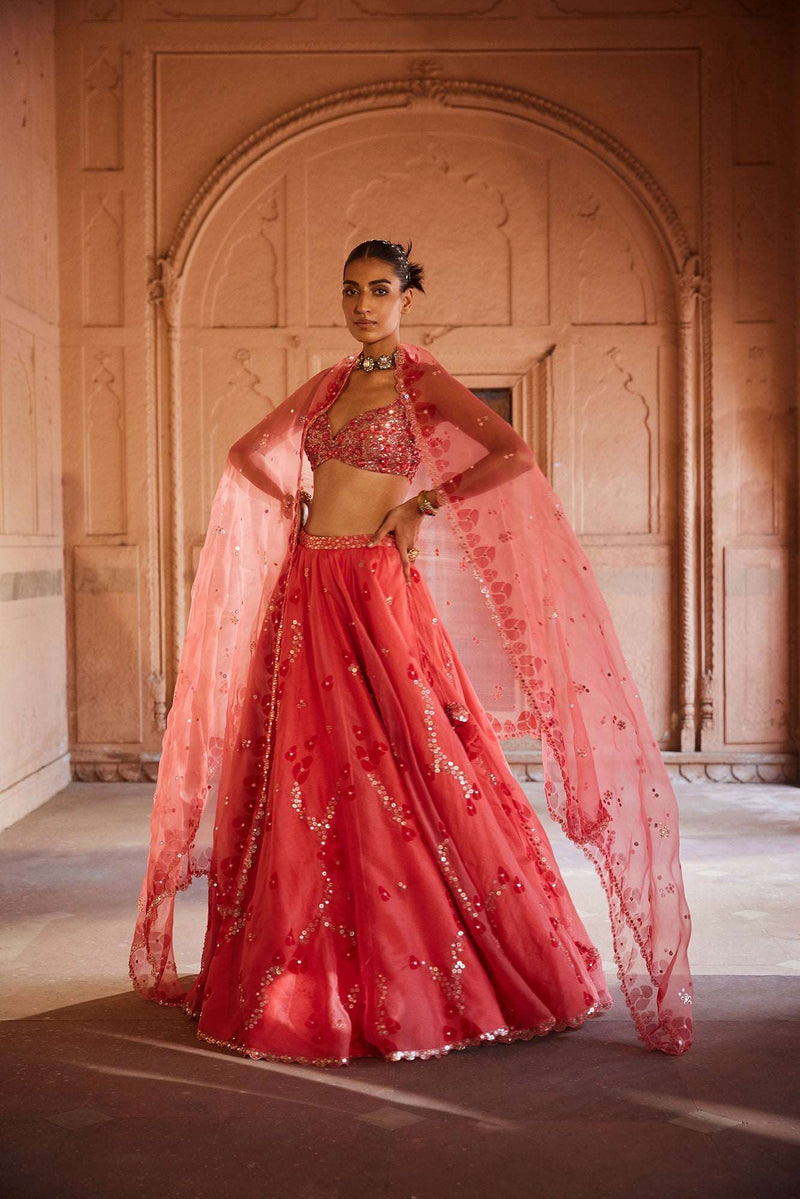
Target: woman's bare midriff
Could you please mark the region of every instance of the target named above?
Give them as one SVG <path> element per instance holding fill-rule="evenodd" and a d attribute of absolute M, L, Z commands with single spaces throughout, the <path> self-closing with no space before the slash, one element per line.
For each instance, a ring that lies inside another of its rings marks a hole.
<path fill-rule="evenodd" d="M 314 475 L 314 495 L 305 529 L 308 533 L 319 536 L 342 536 L 364 533 L 373 533 L 381 523 L 389 510 L 402 502 L 408 496 L 410 485 L 406 477 L 364 470 L 336 459 L 328 459 L 317 468 Z"/>

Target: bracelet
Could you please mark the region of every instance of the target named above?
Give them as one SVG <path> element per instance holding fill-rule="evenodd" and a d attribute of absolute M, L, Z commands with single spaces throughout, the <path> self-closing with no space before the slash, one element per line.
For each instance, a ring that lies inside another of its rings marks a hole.
<path fill-rule="evenodd" d="M 438 505 L 434 506 L 428 498 L 427 492 L 423 490 L 417 496 L 417 506 L 421 514 L 429 516 L 435 515 L 438 510 Z"/>

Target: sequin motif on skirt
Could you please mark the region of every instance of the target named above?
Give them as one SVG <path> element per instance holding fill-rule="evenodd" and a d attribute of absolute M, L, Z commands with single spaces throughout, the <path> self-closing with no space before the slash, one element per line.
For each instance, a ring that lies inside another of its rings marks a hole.
<path fill-rule="evenodd" d="M 512 773 L 416 565 L 406 585 L 399 553 L 390 535 L 369 547 L 369 535 L 321 536 L 301 532 L 281 587 L 285 602 L 267 614 L 255 642 L 239 734 L 220 778 L 209 886 L 209 919 L 200 972 L 183 1005 L 198 1022 L 199 1038 L 257 1059 L 342 1066 L 355 1058 L 422 1059 L 489 1042 L 523 1040 L 580 1024 L 610 1004 L 600 961 L 567 892 L 543 829 Z"/>

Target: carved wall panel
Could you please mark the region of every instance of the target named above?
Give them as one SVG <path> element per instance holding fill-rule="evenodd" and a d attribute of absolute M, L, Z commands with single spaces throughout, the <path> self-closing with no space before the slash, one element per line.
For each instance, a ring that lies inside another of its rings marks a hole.
<path fill-rule="evenodd" d="M 768 344 L 741 346 L 737 356 L 737 400 L 735 414 L 736 510 L 738 535 L 782 535 L 787 529 L 786 493 L 780 481 L 789 477 L 792 457 L 792 426 L 778 387 L 773 350 Z"/>
<path fill-rule="evenodd" d="M 673 16 L 703 15 L 707 12 L 713 0 L 537 0 L 537 12 L 542 16 L 576 17 L 639 16 Z"/>
<path fill-rule="evenodd" d="M 216 327 L 238 327 L 267 328 L 285 324 L 286 246 L 286 219 L 285 180 L 280 179 L 268 185 L 236 222 L 221 245 L 215 266 L 209 278 L 205 308 L 204 324 Z"/>
<path fill-rule="evenodd" d="M 80 649 L 75 665 L 77 736 L 81 743 L 139 743 L 142 737 L 141 705 L 138 681 L 141 677 L 139 571 L 139 547 L 117 545 L 75 546 L 74 555 L 74 604 L 75 636 Z"/>
<path fill-rule="evenodd" d="M 551 288 L 555 317 L 588 330 L 593 326 L 653 326 L 660 322 L 669 324 L 675 309 L 674 284 L 655 248 L 652 228 L 631 196 L 591 160 L 581 164 L 580 172 L 567 154 L 555 154 L 550 165 L 550 194 Z"/>
<path fill-rule="evenodd" d="M 45 537 L 57 537 L 60 541 L 62 534 L 61 520 L 60 479 L 62 466 L 60 448 L 60 403 L 58 346 L 43 338 L 37 338 L 35 345 L 36 439 L 36 471 L 37 493 L 36 497 L 37 533 Z"/>
<path fill-rule="evenodd" d="M 652 318 L 648 311 L 649 282 L 646 277 L 641 255 L 632 234 L 617 215 L 595 195 L 588 194 L 574 206 L 571 214 L 574 231 L 574 261 L 571 275 L 574 287 L 573 310 L 577 324 L 647 324 Z"/>
<path fill-rule="evenodd" d="M 53 245 L 48 243 L 55 215 L 55 164 L 52 157 L 52 127 L 48 120 L 53 104 L 52 45 L 43 35 L 43 26 L 34 33 L 29 27 L 47 19 L 46 10 L 28 14 L 23 4 L 4 6 L 0 55 L 0 104 L 2 108 L 3 153 L 9 163 L 2 176 L 3 231 L 2 258 L 2 292 L 10 300 L 50 322 L 57 320 L 57 290 Z"/>
<path fill-rule="evenodd" d="M 85 403 L 83 421 L 86 508 L 85 527 L 87 535 L 124 535 L 127 529 L 126 510 L 126 446 L 124 400 L 125 389 L 122 347 L 111 349 L 96 350 L 87 354 L 84 363 L 84 387 Z"/>
<path fill-rule="evenodd" d="M 734 162 L 738 164 L 761 164 L 774 162 L 779 130 L 777 117 L 779 110 L 776 64 L 771 47 L 763 42 L 751 40 L 736 52 L 734 59 L 733 107 Z"/>
<path fill-rule="evenodd" d="M 224 467 L 229 447 L 245 430 L 258 422 L 284 398 L 282 392 L 275 398 L 268 394 L 258 370 L 259 361 L 263 364 L 263 353 L 254 352 L 252 348 L 241 345 L 232 352 L 231 346 L 208 351 L 203 355 L 203 368 L 198 396 L 203 398 L 199 408 L 202 415 L 202 441 L 204 452 L 201 475 L 205 510 L 210 513 L 210 506 L 216 484 Z"/>
<path fill-rule="evenodd" d="M 36 388 L 34 372 L 34 334 L 5 319 L 0 326 L 0 428 L 2 439 L 2 532 L 12 534 L 33 534 L 37 533 Z"/>
<path fill-rule="evenodd" d="M 182 438 L 181 470 L 183 479 L 192 481 L 182 487 L 185 523 L 182 535 L 186 558 L 184 584 L 187 603 L 216 488 L 231 444 L 246 430 L 263 418 L 291 389 L 287 376 L 285 351 L 257 334 L 248 346 L 239 333 L 204 329 L 201 338 L 188 337 L 183 344 L 181 356 L 183 402 L 180 415 Z"/>
<path fill-rule="evenodd" d="M 677 659 L 673 649 L 675 643 L 678 596 L 675 585 L 676 571 L 675 553 L 670 546 L 656 544 L 631 547 L 591 543 L 586 548 L 616 626 L 627 663 L 636 682 L 656 739 L 664 746 L 674 743 L 677 715 L 674 702 L 677 683 Z"/>
<path fill-rule="evenodd" d="M 83 169 L 118 169 L 122 167 L 123 78 L 122 71 L 122 47 L 118 45 L 106 45 L 96 49 L 88 46 L 84 52 L 83 123 Z"/>
<path fill-rule="evenodd" d="M 420 123 L 419 137 L 406 134 L 402 120 L 393 134 L 361 132 L 362 153 L 355 159 L 348 146 L 353 136 L 326 139 L 329 147 L 308 157 L 306 189 L 308 224 L 306 255 L 310 265 L 308 324 L 321 327 L 344 324 L 340 309 L 341 266 L 349 249 L 368 237 L 377 235 L 404 242 L 411 240 L 426 269 L 426 294 L 414 296 L 415 324 L 455 326 L 507 326 L 511 324 L 547 324 L 549 317 L 548 270 L 548 208 L 547 163 L 529 144 L 513 156 L 488 126 L 484 132 L 476 118 L 472 138 L 461 133 L 463 122 L 455 116 L 444 123 L 452 127 L 447 137 L 438 132 L 444 124 L 435 118 Z"/>
<path fill-rule="evenodd" d="M 776 315 L 776 298 L 778 291 L 778 254 L 776 177 L 771 167 L 748 166 L 734 168 L 734 247 L 736 271 L 735 311 L 738 322 L 773 321 Z"/>
<path fill-rule="evenodd" d="M 725 662 L 725 737 L 728 742 L 739 744 L 785 744 L 790 724 L 790 661 L 786 645 L 785 630 L 787 626 L 789 598 L 788 577 L 788 553 L 784 548 L 764 546 L 727 546 L 724 553 Z"/>
<path fill-rule="evenodd" d="M 86 326 L 118 326 L 123 323 L 124 301 L 124 247 L 123 192 L 117 190 L 92 192 L 84 194 L 83 225 L 84 229 L 83 248 L 83 319 Z"/>
<path fill-rule="evenodd" d="M 311 18 L 315 16 L 319 0 L 144 0 L 144 19 L 155 21 L 170 20 L 174 21 L 203 19 L 216 21 L 259 18 L 264 19 Z"/>
<path fill-rule="evenodd" d="M 397 19 L 414 17 L 464 19 L 510 18 L 519 14 L 521 0 L 338 0 L 340 17 L 353 19 L 374 17 L 382 19 L 393 18 Z"/>
<path fill-rule="evenodd" d="M 657 347 L 639 348 L 619 343 L 601 351 L 598 347 L 575 347 L 573 364 L 574 404 L 571 419 L 573 444 L 570 455 L 575 488 L 574 524 L 579 533 L 608 535 L 653 534 L 661 532 L 660 493 L 660 466 L 662 459 L 658 357 Z"/>
<path fill-rule="evenodd" d="M 83 0 L 82 13 L 83 20 L 88 22 L 101 21 L 111 22 L 120 20 L 123 14 L 122 10 L 123 0 Z"/>
<path fill-rule="evenodd" d="M 374 213 L 380 213 L 391 240 L 406 241 L 415 225 L 426 227 L 428 240 L 426 263 L 433 281 L 432 296 L 426 303 L 424 316 L 427 321 L 479 325 L 511 323 L 510 246 L 504 230 L 509 214 L 500 190 L 487 181 L 485 165 L 481 174 L 456 169 L 430 145 L 423 153 L 412 152 L 394 168 L 388 165 L 345 200 L 344 209 L 352 246 L 368 238 L 375 227 Z M 436 298 L 436 276 L 462 298 L 458 305 Z M 479 283 L 474 269 L 480 247 L 482 268 Z M 375 162 L 381 162 L 381 147 L 377 144 Z M 317 219 L 322 215 L 320 205 L 315 205 Z"/>

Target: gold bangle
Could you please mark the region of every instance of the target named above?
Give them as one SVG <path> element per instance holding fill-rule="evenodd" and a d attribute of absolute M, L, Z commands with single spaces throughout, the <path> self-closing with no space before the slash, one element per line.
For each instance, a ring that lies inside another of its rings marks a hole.
<path fill-rule="evenodd" d="M 428 498 L 427 492 L 424 490 L 417 494 L 417 505 L 418 509 L 423 515 L 432 516 L 436 514 L 439 506 L 434 506 Z"/>

